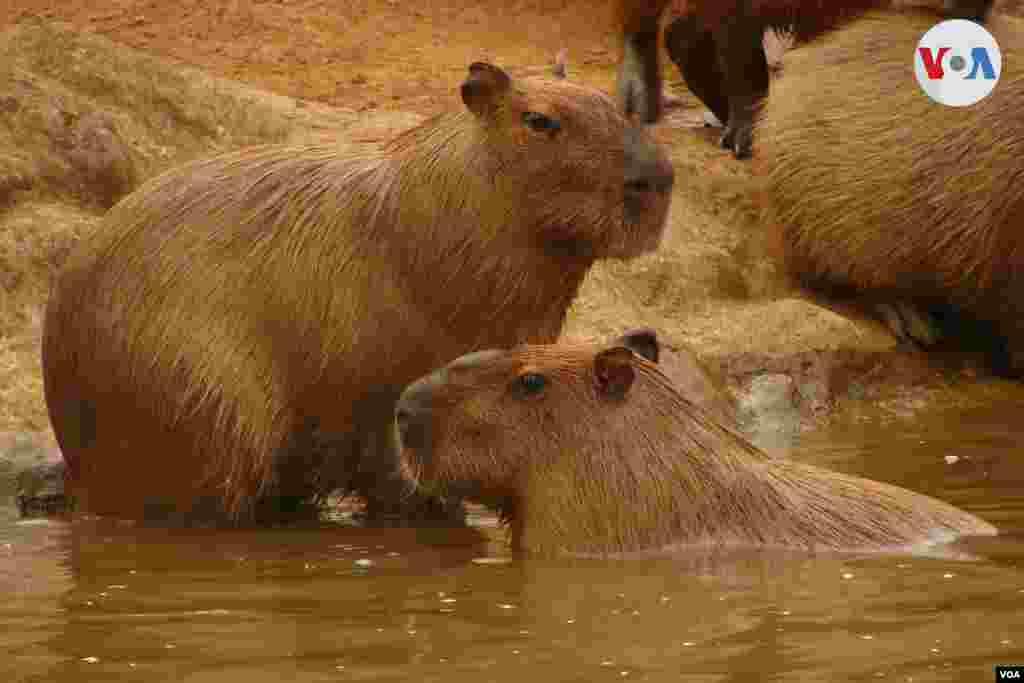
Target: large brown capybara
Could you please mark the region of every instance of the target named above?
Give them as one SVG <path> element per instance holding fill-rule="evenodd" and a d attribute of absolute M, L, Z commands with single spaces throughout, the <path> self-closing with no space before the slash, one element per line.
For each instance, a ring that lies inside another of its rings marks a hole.
<path fill-rule="evenodd" d="M 396 408 L 396 423 L 406 468 L 421 486 L 443 495 L 465 496 L 497 509 L 510 524 L 512 548 L 547 555 L 562 553 L 603 555 L 696 546 L 752 545 L 822 550 L 871 550 L 896 549 L 968 535 L 995 534 L 993 525 L 940 501 L 902 488 L 765 454 L 682 395 L 657 366 L 617 341 L 609 345 L 524 345 L 507 351 L 489 350 L 467 354 L 405 388 Z"/>
<path fill-rule="evenodd" d="M 925 4 L 943 12 L 941 18 L 963 18 L 984 22 L 993 0 L 617 0 L 618 17 L 623 36 L 623 53 L 618 76 L 617 90 L 621 105 L 628 114 L 637 113 L 644 122 L 653 123 L 660 119 L 662 104 L 662 82 L 659 61 L 658 37 L 663 15 L 668 16 L 664 42 L 671 59 L 676 65 L 691 92 L 725 124 L 720 144 L 741 159 L 751 156 L 754 113 L 759 102 L 768 94 L 770 82 L 769 68 L 763 45 L 764 30 L 770 28 L 791 35 L 797 43 L 813 38 L 872 8 Z"/>
<path fill-rule="evenodd" d="M 981 343 L 991 354 L 997 371 L 1018 375 L 1024 368 L 1024 22 L 995 14 L 986 25 L 1002 49 L 1002 72 L 992 94 L 972 106 L 952 107 L 936 104 L 919 89 L 911 60 L 921 35 L 934 23 L 930 16 L 872 14 L 815 44 L 792 52 L 789 72 L 778 81 L 775 95 L 766 102 L 759 121 L 769 217 L 778 232 L 788 270 L 806 288 L 836 302 L 843 299 L 888 309 L 887 319 L 896 335 L 930 345 L 942 337 L 961 346 Z"/>
<path fill-rule="evenodd" d="M 68 470 L 69 488 L 79 508 L 90 513 L 179 522 L 245 523 L 281 518 L 335 489 L 355 491 L 368 499 L 370 515 L 448 515 L 435 501 L 406 497 L 393 438 L 393 403 L 407 382 L 476 347 L 555 340 L 583 278 L 596 259 L 634 257 L 658 247 L 666 219 L 674 171 L 663 152 L 623 117 L 609 95 L 561 80 L 513 80 L 497 66 L 474 62 L 460 90 L 465 109 L 438 116 L 389 143 L 380 154 L 347 155 L 329 146 L 252 148 L 181 166 L 149 181 L 111 210 L 100 228 L 70 257 L 53 290 L 45 320 L 43 362 L 47 406 Z"/>

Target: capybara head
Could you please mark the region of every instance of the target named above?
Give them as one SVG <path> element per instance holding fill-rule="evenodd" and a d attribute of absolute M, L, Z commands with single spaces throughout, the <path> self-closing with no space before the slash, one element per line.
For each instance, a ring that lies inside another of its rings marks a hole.
<path fill-rule="evenodd" d="M 637 374 L 646 374 L 655 381 L 665 381 L 660 373 L 652 371 L 660 349 L 654 330 L 638 327 L 608 345 L 525 345 L 508 351 L 488 350 L 467 354 L 407 387 L 396 407 L 396 422 L 409 474 L 423 487 L 441 483 L 444 494 L 464 496 L 500 506 L 518 495 L 524 469 L 544 467 L 538 458 L 585 456 L 576 447 L 585 442 L 598 446 L 605 435 L 617 440 L 637 407 L 624 407 Z"/>
<path fill-rule="evenodd" d="M 613 100 L 604 93 L 569 82 L 565 78 L 515 80 L 495 65 L 474 62 L 459 91 L 470 118 L 466 123 L 475 147 L 465 162 L 490 178 L 498 207 L 503 199 L 516 198 L 516 211 L 524 213 L 525 223 L 545 226 L 541 239 L 569 250 L 596 257 L 628 258 L 655 249 L 661 239 L 674 178 L 673 167 L 662 150 L 639 128 L 620 115 Z"/>

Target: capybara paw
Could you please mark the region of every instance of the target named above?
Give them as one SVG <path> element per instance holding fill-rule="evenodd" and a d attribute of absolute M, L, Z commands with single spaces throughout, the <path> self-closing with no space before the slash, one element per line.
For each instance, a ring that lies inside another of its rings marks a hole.
<path fill-rule="evenodd" d="M 927 349 L 937 344 L 942 338 L 942 332 L 933 316 L 920 308 L 904 302 L 874 304 L 874 311 L 891 332 L 899 341 L 911 344 L 918 348 Z"/>
<path fill-rule="evenodd" d="M 736 159 L 740 160 L 750 158 L 752 154 L 752 132 L 750 128 L 744 128 L 737 131 L 734 137 L 731 149 Z"/>
<path fill-rule="evenodd" d="M 414 495 L 402 501 L 380 501 L 368 500 L 363 513 L 354 517 L 367 526 L 403 527 L 408 526 L 445 526 L 458 527 L 465 526 L 465 510 L 460 500 L 444 500 L 439 498 Z"/>
<path fill-rule="evenodd" d="M 73 500 L 66 492 L 64 482 L 65 464 L 62 460 L 55 462 L 48 462 L 30 465 L 16 475 L 16 504 L 21 517 L 37 517 L 55 515 L 70 512 L 73 508 Z"/>

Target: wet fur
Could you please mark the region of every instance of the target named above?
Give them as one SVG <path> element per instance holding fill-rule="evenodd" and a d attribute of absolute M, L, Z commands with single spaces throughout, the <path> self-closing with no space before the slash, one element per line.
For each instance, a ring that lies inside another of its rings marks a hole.
<path fill-rule="evenodd" d="M 909 59 L 922 33 L 932 24 L 931 16 L 901 16 L 879 13 L 865 18 L 841 32 L 791 54 L 789 72 L 777 82 L 775 95 L 766 102 L 759 121 L 767 186 L 764 196 L 790 272 L 800 284 L 827 297 L 907 302 L 922 310 L 940 310 L 991 325 L 996 336 L 987 340 L 997 366 L 1018 374 L 1024 365 L 1024 153 L 1024 21 L 996 16 L 987 25 L 1001 46 L 1003 71 L 993 94 L 973 106 L 956 108 L 934 104 L 918 88 Z"/>
<path fill-rule="evenodd" d="M 595 387 L 592 368 L 601 346 L 524 346 L 459 367 L 460 360 L 413 385 L 429 389 L 429 409 L 422 414 L 431 432 L 428 448 L 404 448 L 404 458 L 421 482 L 435 490 L 457 492 L 499 509 L 510 525 L 513 547 L 540 554 L 574 553 L 604 555 L 689 546 L 770 546 L 825 550 L 876 550 L 949 539 L 960 534 L 993 534 L 990 524 L 938 500 L 902 488 L 767 455 L 679 393 L 657 366 L 636 356 L 631 360 L 635 376 L 632 387 L 621 400 L 603 396 Z M 550 379 L 546 395 L 523 400 L 508 389 L 522 372 L 540 372 Z"/>
<path fill-rule="evenodd" d="M 282 517 L 289 508 L 339 488 L 390 501 L 401 495 L 389 427 L 395 398 L 407 381 L 477 346 L 554 340 L 567 310 L 594 258 L 630 257 L 657 247 L 668 201 L 647 208 L 640 221 L 625 219 L 623 121 L 607 96 L 569 83 L 519 80 L 484 122 L 467 110 L 439 116 L 396 139 L 380 154 L 355 156 L 330 146 L 255 148 L 189 164 L 152 179 L 110 211 L 100 228 L 71 256 L 51 295 L 44 326 L 43 363 L 47 405 L 80 510 L 117 516 L 240 523 Z M 563 116 L 562 137 L 555 143 L 520 124 L 521 109 L 528 107 Z M 553 143 L 561 153 L 535 153 Z"/>

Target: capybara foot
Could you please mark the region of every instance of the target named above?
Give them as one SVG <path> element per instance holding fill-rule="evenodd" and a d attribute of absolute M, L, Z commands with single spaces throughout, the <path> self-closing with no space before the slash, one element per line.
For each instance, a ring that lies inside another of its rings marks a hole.
<path fill-rule="evenodd" d="M 258 524 L 287 523 L 302 521 L 310 521 L 318 519 L 321 512 L 321 506 L 318 501 L 308 496 L 285 495 L 270 496 L 260 500 L 256 505 L 253 512 L 254 521 Z"/>
<path fill-rule="evenodd" d="M 458 527 L 465 526 L 465 510 L 460 499 L 442 499 L 413 492 L 399 501 L 367 499 L 363 513 L 355 517 L 368 526 L 404 527 L 409 526 L 431 526 Z"/>
<path fill-rule="evenodd" d="M 752 151 L 752 126 L 748 125 L 734 127 L 731 122 L 726 128 L 720 139 L 720 146 L 733 152 L 734 157 L 739 160 L 750 158 Z"/>
<path fill-rule="evenodd" d="M 896 302 L 894 303 L 877 303 L 872 307 L 876 315 L 897 339 L 921 349 L 927 349 L 936 345 L 944 336 L 937 320 L 926 311 L 906 302 Z"/>

